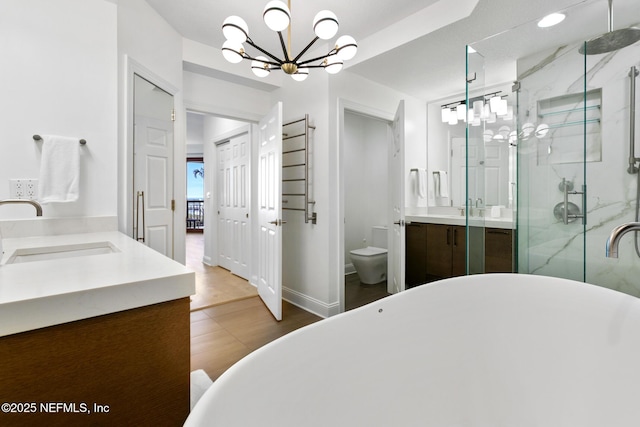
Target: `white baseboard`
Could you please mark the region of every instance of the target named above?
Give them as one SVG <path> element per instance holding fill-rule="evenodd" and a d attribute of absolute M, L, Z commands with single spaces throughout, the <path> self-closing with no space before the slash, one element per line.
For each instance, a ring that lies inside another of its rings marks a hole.
<path fill-rule="evenodd" d="M 356 272 L 356 270 L 352 263 L 348 263 L 350 264 L 345 264 L 345 275 L 355 274 Z"/>
<path fill-rule="evenodd" d="M 284 287 L 283 286 L 282 293 L 283 299 L 296 306 L 319 316 L 325 318 L 335 315 L 340 313 L 340 307 L 338 302 L 328 304 L 294 290 Z"/>
<path fill-rule="evenodd" d="M 210 256 L 203 256 L 202 262 L 207 265 L 210 266 L 215 266 L 217 265 L 213 263 Z"/>

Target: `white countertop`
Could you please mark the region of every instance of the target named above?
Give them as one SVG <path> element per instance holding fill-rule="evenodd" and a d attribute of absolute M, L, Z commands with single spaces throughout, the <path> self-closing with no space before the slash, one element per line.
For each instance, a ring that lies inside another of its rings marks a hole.
<path fill-rule="evenodd" d="M 405 221 L 409 222 L 428 223 L 450 225 L 457 225 L 466 226 L 466 217 L 462 215 L 424 214 L 405 215 Z M 513 220 L 510 218 L 476 217 L 472 216 L 469 219 L 469 226 L 476 227 L 510 229 L 514 228 Z"/>
<path fill-rule="evenodd" d="M 184 266 L 117 231 L 87 233 L 3 239 L 4 253 L 0 262 L 0 337 L 11 334 L 140 307 L 186 297 L 195 293 L 195 274 Z M 90 242 L 110 242 L 118 252 L 11 264 L 6 263 L 16 249 L 81 244 Z"/>

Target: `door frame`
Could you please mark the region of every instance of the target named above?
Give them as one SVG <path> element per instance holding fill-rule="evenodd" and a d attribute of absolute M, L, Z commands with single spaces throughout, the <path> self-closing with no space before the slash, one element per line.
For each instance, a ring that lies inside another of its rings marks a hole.
<path fill-rule="evenodd" d="M 119 230 L 132 237 L 134 224 L 133 217 L 134 194 L 133 187 L 133 176 L 134 161 L 133 157 L 134 143 L 134 76 L 137 75 L 163 90 L 172 96 L 174 101 L 174 109 L 178 117 L 176 99 L 179 89 L 150 70 L 126 54 L 124 58 L 126 74 L 124 81 L 125 107 L 120 117 L 124 138 L 120 138 L 117 172 L 119 193 L 118 214 L 118 222 Z M 180 175 L 184 179 L 186 168 L 184 161 L 186 154 L 179 149 L 183 144 L 176 143 L 176 136 L 180 130 L 176 119 L 173 128 L 173 164 L 174 172 L 172 193 L 174 199 L 184 198 L 186 190 L 180 191 L 180 186 L 175 184 Z M 185 207 L 177 203 L 173 218 L 173 233 L 172 240 L 174 259 L 184 262 L 184 248 L 181 252 L 179 248 L 184 246 L 186 232 L 180 228 L 184 215 Z"/>
<path fill-rule="evenodd" d="M 256 161 L 254 157 L 254 141 L 255 127 L 262 117 L 260 114 L 237 110 L 232 108 L 221 107 L 193 102 L 188 100 L 183 101 L 185 112 L 199 113 L 222 118 L 245 122 L 246 125 L 217 136 L 212 140 L 203 142 L 203 155 L 205 159 L 205 211 L 210 211 L 212 215 L 205 215 L 204 238 L 205 252 L 203 256 L 203 263 L 212 266 L 217 266 L 218 252 L 216 239 L 212 234 L 212 230 L 217 229 L 217 223 L 218 219 L 217 210 L 216 170 L 217 160 L 216 145 L 247 131 L 250 136 L 251 150 L 251 169 L 254 170 Z M 252 264 L 249 269 L 251 276 L 247 282 L 257 288 L 257 280 L 254 276 L 254 268 Z M 250 218 L 255 218 L 254 205 L 252 200 Z M 207 157 L 207 143 L 212 147 L 212 154 Z M 254 172 L 251 173 L 251 187 L 254 188 L 255 183 L 253 178 Z M 206 197 L 208 190 L 212 198 Z M 254 256 L 252 251 L 252 263 Z"/>
<path fill-rule="evenodd" d="M 338 248 L 337 255 L 339 258 L 337 262 L 338 267 L 337 271 L 338 277 L 335 278 L 338 287 L 339 311 L 344 313 L 345 309 L 345 217 L 345 191 L 344 187 L 345 177 L 344 151 L 345 139 L 345 111 L 349 111 L 391 123 L 393 123 L 397 103 L 391 106 L 393 110 L 387 111 L 381 110 L 343 98 L 338 98 L 338 136 L 337 140 L 338 150 L 338 165 L 337 169 L 339 194 L 338 203 L 338 240 L 337 244 Z"/>

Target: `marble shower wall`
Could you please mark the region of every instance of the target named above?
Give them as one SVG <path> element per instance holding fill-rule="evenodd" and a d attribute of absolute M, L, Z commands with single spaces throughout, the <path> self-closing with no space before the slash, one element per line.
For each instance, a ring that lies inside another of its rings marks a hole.
<path fill-rule="evenodd" d="M 586 281 L 640 297 L 640 258 L 635 254 L 633 233 L 627 235 L 621 240 L 618 259 L 605 258 L 605 244 L 612 229 L 617 225 L 635 220 L 636 191 L 638 176 L 627 174 L 629 150 L 630 81 L 628 74 L 632 66 L 640 67 L 640 43 L 611 53 L 586 57 L 586 89 L 591 95 L 587 105 L 601 104 L 600 108 L 590 110 L 587 117 L 595 122 L 587 126 L 588 140 L 587 145 L 586 182 L 587 186 Z M 582 163 L 573 161 L 571 152 L 577 144 L 568 137 L 558 138 L 552 128 L 545 136 L 533 134 L 527 139 L 519 141 L 518 192 L 520 203 L 518 215 L 520 250 L 520 271 L 562 277 L 581 278 L 583 234 L 580 219 L 568 225 L 555 218 L 553 211 L 556 204 L 563 201 L 563 193 L 559 187 L 563 177 L 573 182 L 575 190 L 580 190 L 584 180 Z M 569 103 L 573 100 L 566 95 L 581 95 L 585 87 L 584 72 L 585 56 L 578 54 L 579 42 L 518 60 L 518 79 L 521 83 L 519 125 L 532 122 L 536 127 L 543 119 L 537 115 L 544 104 L 539 101 L 561 97 Z M 636 98 L 636 120 L 640 127 L 640 99 Z M 581 203 L 580 195 L 570 195 L 569 200 L 580 207 Z M 561 119 L 569 122 L 576 117 L 567 115 Z M 640 157 L 640 144 L 636 144 L 636 157 Z M 582 127 L 577 125 L 577 130 L 581 139 Z"/>

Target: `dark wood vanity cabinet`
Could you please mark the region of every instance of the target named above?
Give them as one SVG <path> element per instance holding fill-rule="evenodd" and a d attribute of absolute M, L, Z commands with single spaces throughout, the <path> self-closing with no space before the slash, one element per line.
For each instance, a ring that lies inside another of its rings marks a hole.
<path fill-rule="evenodd" d="M 485 228 L 485 265 L 484 269 L 485 273 L 492 273 L 511 272 L 515 271 L 513 259 L 513 230 L 509 229 L 489 228 Z"/>
<path fill-rule="evenodd" d="M 465 240 L 466 232 L 464 226 L 459 226 L 419 223 L 408 223 L 405 228 L 405 288 L 409 288 L 432 281 L 444 278 L 465 275 Z"/>
<path fill-rule="evenodd" d="M 405 227 L 405 286 L 407 289 L 427 282 L 427 268 L 426 264 L 427 258 L 427 224 L 421 223 L 407 223 Z"/>
<path fill-rule="evenodd" d="M 464 226 L 447 225 L 437 224 L 427 224 L 427 260 L 426 267 L 428 276 L 434 276 L 440 278 L 446 278 L 464 275 L 466 273 L 465 262 L 465 248 L 466 230 Z"/>
<path fill-rule="evenodd" d="M 407 223 L 405 229 L 405 288 L 409 288 L 439 279 L 466 275 L 466 244 L 467 230 L 465 226 L 419 223 Z M 469 274 L 509 272 L 515 271 L 513 258 L 514 232 L 510 229 L 469 227 L 469 236 L 470 255 L 469 262 Z"/>

